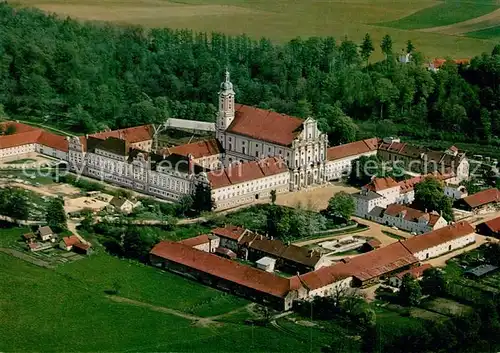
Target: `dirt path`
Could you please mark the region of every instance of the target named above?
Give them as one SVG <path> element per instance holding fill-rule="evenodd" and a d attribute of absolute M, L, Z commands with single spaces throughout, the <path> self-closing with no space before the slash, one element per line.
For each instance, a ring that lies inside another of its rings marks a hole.
<path fill-rule="evenodd" d="M 108 295 L 107 298 L 111 300 L 116 302 L 129 304 L 150 309 L 150 310 L 169 314 L 193 321 L 193 323 L 201 326 L 216 325 L 219 323 L 214 322 L 212 318 L 204 318 L 197 316 L 192 315 L 179 311 L 162 306 L 158 306 L 126 298 L 118 296 Z"/>
<path fill-rule="evenodd" d="M 500 9 L 497 10 L 482 16 L 465 21 L 457 23 L 451 25 L 443 26 L 421 29 L 418 31 L 427 32 L 436 32 L 449 35 L 462 35 L 468 32 L 480 29 L 485 29 L 490 27 L 497 26 L 500 22 Z M 479 27 L 478 24 L 483 24 Z"/>

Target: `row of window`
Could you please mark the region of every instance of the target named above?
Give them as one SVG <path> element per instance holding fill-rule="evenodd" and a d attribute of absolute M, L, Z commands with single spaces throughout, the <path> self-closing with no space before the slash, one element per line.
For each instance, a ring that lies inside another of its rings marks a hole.
<path fill-rule="evenodd" d="M 218 190 L 215 192 L 215 196 L 216 200 L 222 200 L 249 193 L 249 192 L 253 192 L 263 190 L 277 186 L 281 185 L 288 184 L 288 180 L 282 180 L 276 182 L 254 187 L 248 188 L 243 190 L 230 193 L 229 195 L 227 192 L 226 194 L 227 190 Z M 221 194 L 222 193 L 224 194 L 221 196 L 216 196 Z"/>

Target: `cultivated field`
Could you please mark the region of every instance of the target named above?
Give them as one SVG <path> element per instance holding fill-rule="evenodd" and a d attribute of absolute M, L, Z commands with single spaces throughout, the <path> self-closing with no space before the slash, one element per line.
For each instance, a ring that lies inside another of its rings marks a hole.
<path fill-rule="evenodd" d="M 498 23 L 498 12 L 493 12 L 500 7 L 498 0 L 471 0 L 467 1 L 449 0 L 442 1 L 432 0 L 337 0 L 326 1 L 294 0 L 185 0 L 181 1 L 155 0 L 19 0 L 22 5 L 35 6 L 47 11 L 84 19 L 143 25 L 150 27 L 190 28 L 196 31 L 217 31 L 233 34 L 245 33 L 254 38 L 265 36 L 278 41 L 283 41 L 294 37 L 323 36 L 332 36 L 340 40 L 346 36 L 359 42 L 367 31 L 371 35 L 375 42 L 376 58 L 382 57 L 378 43 L 385 34 L 390 34 L 395 42 L 394 51 L 400 51 L 408 40 L 412 40 L 416 47 L 429 57 L 471 57 L 485 51 L 490 51 L 494 44 L 487 35 L 468 37 L 467 32 L 480 30 Z M 473 21 L 475 27 L 466 26 L 462 28 L 462 21 Z"/>

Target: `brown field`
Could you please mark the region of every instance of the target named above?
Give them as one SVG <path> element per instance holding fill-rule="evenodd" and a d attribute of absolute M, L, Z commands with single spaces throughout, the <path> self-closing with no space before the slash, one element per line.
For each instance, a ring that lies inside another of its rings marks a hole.
<path fill-rule="evenodd" d="M 394 48 L 397 52 L 403 48 L 407 40 L 412 40 L 416 47 L 429 57 L 469 57 L 491 49 L 494 45 L 494 41 L 455 36 L 449 28 L 429 32 L 383 27 L 375 24 L 403 18 L 420 10 L 434 6 L 441 2 L 436 0 L 328 0 L 188 0 L 178 1 L 154 0 L 19 0 L 20 5 L 38 7 L 49 12 L 86 20 L 113 21 L 122 24 L 136 24 L 153 27 L 189 28 L 196 31 L 216 31 L 232 34 L 245 33 L 254 38 L 267 37 L 277 41 L 285 41 L 298 36 L 304 37 L 315 36 L 332 36 L 339 40 L 346 36 L 353 40 L 360 42 L 366 33 L 370 33 L 374 40 L 376 49 L 375 58 L 382 58 L 378 43 L 385 34 L 390 34 L 395 42 Z M 495 20 L 497 15 L 485 15 L 484 21 Z"/>

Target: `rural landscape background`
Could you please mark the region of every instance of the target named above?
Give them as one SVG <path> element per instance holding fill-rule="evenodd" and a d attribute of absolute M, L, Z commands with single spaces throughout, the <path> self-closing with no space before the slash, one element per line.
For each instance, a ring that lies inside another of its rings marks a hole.
<path fill-rule="evenodd" d="M 277 41 L 285 41 L 295 37 L 332 36 L 339 40 L 345 36 L 358 43 L 369 32 L 375 42 L 380 42 L 384 34 L 390 34 L 394 41 L 395 52 L 402 50 L 407 40 L 411 40 L 419 50 L 430 57 L 472 57 L 484 51 L 491 51 L 494 40 L 500 39 L 500 0 L 447 0 L 443 1 L 429 0 L 324 0 L 317 1 L 295 0 L 187 0 L 179 1 L 157 0 L 19 0 L 22 5 L 38 7 L 46 11 L 83 19 L 107 21 L 156 27 L 187 28 L 197 31 L 213 31 L 234 34 L 247 33 L 251 38 L 268 37 Z M 374 58 L 379 60 L 383 55 L 377 46 Z"/>

